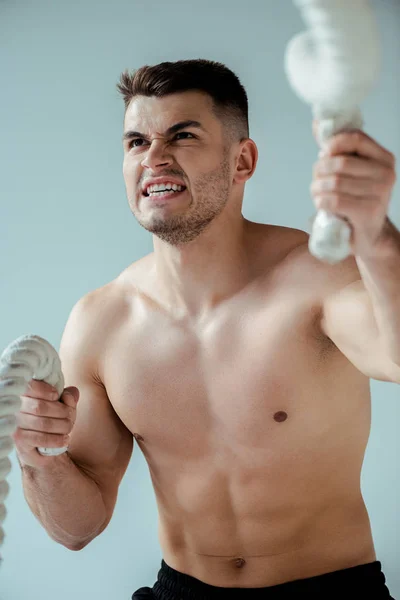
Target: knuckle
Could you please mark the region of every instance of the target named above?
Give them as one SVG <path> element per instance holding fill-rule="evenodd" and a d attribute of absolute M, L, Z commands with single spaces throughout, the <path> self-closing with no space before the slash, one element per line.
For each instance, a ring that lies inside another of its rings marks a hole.
<path fill-rule="evenodd" d="M 340 175 L 338 174 L 334 174 L 333 177 L 333 182 L 335 187 L 339 185 L 342 179 Z"/>
<path fill-rule="evenodd" d="M 29 434 L 33 432 L 31 432 L 20 427 L 19 426 L 13 435 L 13 438 L 17 446 L 21 446 L 25 444 L 29 438 Z"/>
<path fill-rule="evenodd" d="M 36 399 L 32 401 L 31 408 L 32 413 L 36 416 L 43 416 L 45 411 L 44 406 L 43 408 L 42 402 L 38 399 Z"/>
<path fill-rule="evenodd" d="M 70 406 L 60 403 L 61 404 L 57 407 L 59 414 L 59 418 L 66 420 L 70 420 L 72 418 L 73 414 L 73 410 Z"/>
<path fill-rule="evenodd" d="M 18 426 L 14 433 L 12 435 L 14 442 L 16 442 L 18 445 L 21 441 L 22 431 L 22 429 Z"/>
<path fill-rule="evenodd" d="M 40 417 L 39 420 L 38 424 L 41 430 L 45 432 L 50 432 L 54 430 L 55 424 L 54 420 L 47 417 Z"/>
<path fill-rule="evenodd" d="M 330 186 L 331 190 L 336 190 L 340 189 L 340 187 L 342 180 L 341 176 L 337 174 L 335 174 L 331 176 L 330 182 Z"/>
<path fill-rule="evenodd" d="M 67 417 L 60 420 L 60 429 L 61 429 L 63 433 L 69 433 L 72 428 L 73 424 L 73 422 L 71 418 Z"/>
<path fill-rule="evenodd" d="M 346 170 L 350 163 L 350 161 L 349 157 L 345 156 L 338 156 L 340 157 L 336 157 L 336 161 L 334 163 L 335 168 L 336 166 L 336 170 Z"/>

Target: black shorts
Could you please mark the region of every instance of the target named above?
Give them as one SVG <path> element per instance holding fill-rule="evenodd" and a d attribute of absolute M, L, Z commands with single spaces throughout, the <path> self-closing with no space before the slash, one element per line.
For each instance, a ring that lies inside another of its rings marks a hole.
<path fill-rule="evenodd" d="M 378 561 L 309 578 L 301 579 L 273 586 L 261 588 L 225 588 L 209 585 L 191 576 L 181 573 L 170 567 L 162 559 L 161 568 L 153 588 L 145 587 L 138 589 L 132 596 L 132 600 L 218 600 L 222 598 L 229 600 L 324 600 L 394 600 L 385 584 L 386 580 L 381 568 L 381 563 Z"/>

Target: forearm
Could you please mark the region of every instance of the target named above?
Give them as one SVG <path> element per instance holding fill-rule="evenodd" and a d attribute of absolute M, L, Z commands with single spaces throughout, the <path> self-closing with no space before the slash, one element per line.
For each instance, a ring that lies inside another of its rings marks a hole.
<path fill-rule="evenodd" d="M 20 465 L 22 469 L 22 479 L 25 497 L 33 513 L 46 530 L 53 540 L 73 550 L 80 549 L 96 536 L 105 520 L 106 516 L 105 508 L 98 485 L 80 470 L 67 453 L 58 456 L 49 458 L 48 466 L 38 469 Z"/>
<path fill-rule="evenodd" d="M 357 264 L 364 284 L 372 303 L 375 317 L 380 335 L 389 356 L 395 364 L 400 366 L 400 233 L 388 219 L 385 234 L 373 255 L 366 257 L 356 257 Z"/>

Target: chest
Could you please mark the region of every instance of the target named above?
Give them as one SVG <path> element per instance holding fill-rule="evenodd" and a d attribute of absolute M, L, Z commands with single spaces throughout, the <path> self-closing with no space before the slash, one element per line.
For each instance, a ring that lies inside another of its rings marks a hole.
<path fill-rule="evenodd" d="M 148 442 L 172 453 L 204 456 L 207 450 L 214 453 L 216 443 L 226 452 L 246 446 L 251 452 L 277 437 L 282 444 L 289 442 L 291 430 L 299 427 L 299 418 L 307 421 L 301 425 L 303 432 L 314 427 L 324 409 L 318 402 L 315 394 L 309 395 L 309 384 L 319 367 L 321 348 L 315 333 L 316 312 L 311 304 L 291 294 L 284 294 L 279 298 L 263 302 L 239 298 L 216 313 L 196 329 L 179 320 L 174 320 L 157 310 L 143 311 L 140 318 L 124 324 L 107 350 L 104 366 L 104 377 L 108 395 L 119 417 L 132 432 L 137 433 Z M 305 403 L 309 409 L 314 397 L 315 409 L 304 415 Z"/>

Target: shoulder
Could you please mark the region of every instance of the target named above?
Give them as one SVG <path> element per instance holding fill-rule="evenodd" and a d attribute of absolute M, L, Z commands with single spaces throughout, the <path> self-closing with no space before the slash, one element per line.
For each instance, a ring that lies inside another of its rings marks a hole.
<path fill-rule="evenodd" d="M 108 310 L 114 312 L 117 306 L 120 311 L 124 311 L 124 306 L 129 307 L 133 298 L 139 293 L 142 284 L 145 280 L 152 266 L 153 262 L 154 253 L 150 253 L 132 263 L 121 272 L 112 280 L 104 285 L 87 293 L 84 297 L 81 298 L 80 303 L 96 312 L 107 313 Z"/>
<path fill-rule="evenodd" d="M 325 300 L 332 296 L 347 286 L 361 280 L 361 275 L 355 257 L 351 256 L 344 260 L 334 265 L 321 261 L 311 254 L 308 247 L 310 234 L 302 230 L 283 227 L 277 227 L 273 233 L 272 243 L 275 243 L 280 253 L 280 260 L 277 261 L 276 276 L 294 291 L 304 292 L 317 311 L 322 310 Z"/>
<path fill-rule="evenodd" d="M 308 238 L 308 234 L 301 230 L 283 226 L 259 223 L 248 221 L 248 227 L 250 243 L 249 245 L 252 262 L 261 273 L 271 270 L 271 267 L 279 270 L 291 253 L 301 246 L 307 244 Z"/>
<path fill-rule="evenodd" d="M 327 297 L 337 292 L 341 289 L 361 279 L 361 275 L 356 260 L 352 255 L 340 262 L 333 265 L 318 259 L 311 254 L 308 247 L 310 234 L 303 232 L 305 238 L 291 252 L 288 258 L 292 266 L 310 286 L 315 292 L 316 299 L 322 302 Z"/>
<path fill-rule="evenodd" d="M 139 294 L 139 287 L 135 284 L 141 279 L 134 275 L 136 267 L 134 263 L 120 274 L 113 280 L 83 295 L 72 307 L 63 333 L 60 350 L 60 355 L 70 354 L 85 357 L 85 368 L 90 371 L 92 378 L 104 385 L 104 362 L 108 349 L 118 333 L 124 329 L 132 316 L 135 299 Z"/>
<path fill-rule="evenodd" d="M 97 289 L 90 291 L 80 298 L 73 306 L 70 312 L 65 328 L 62 342 L 64 347 L 68 339 L 68 344 L 76 348 L 80 348 L 82 354 L 88 357 L 91 357 L 94 363 L 101 353 L 104 343 L 113 327 L 113 323 L 120 311 L 121 304 L 117 299 L 116 295 L 113 290 L 113 284 L 108 284 Z"/>
<path fill-rule="evenodd" d="M 104 342 L 130 315 L 135 297 L 139 294 L 142 272 L 149 268 L 149 255 L 129 265 L 113 280 L 95 289 L 88 292 L 77 301 L 71 310 L 69 321 L 73 321 L 76 328 L 80 328 L 92 345 L 100 349 Z"/>

